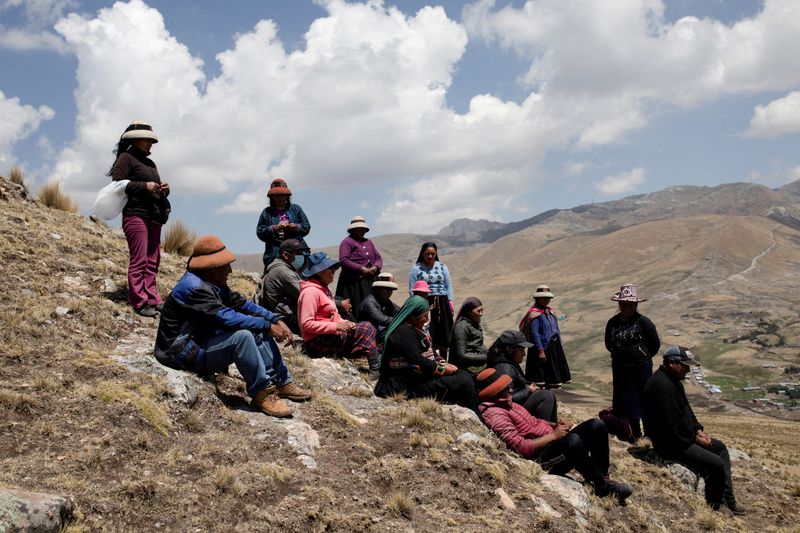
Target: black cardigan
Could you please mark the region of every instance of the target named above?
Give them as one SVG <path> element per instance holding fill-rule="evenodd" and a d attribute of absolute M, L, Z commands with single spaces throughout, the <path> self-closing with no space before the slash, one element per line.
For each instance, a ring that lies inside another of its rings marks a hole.
<path fill-rule="evenodd" d="M 657 453 L 665 457 L 671 457 L 682 452 L 695 442 L 696 432 L 704 427 L 698 421 L 689 403 L 682 383 L 668 374 L 663 368 L 659 368 L 650 379 L 644 388 L 644 427 L 646 435 L 650 438 Z"/>

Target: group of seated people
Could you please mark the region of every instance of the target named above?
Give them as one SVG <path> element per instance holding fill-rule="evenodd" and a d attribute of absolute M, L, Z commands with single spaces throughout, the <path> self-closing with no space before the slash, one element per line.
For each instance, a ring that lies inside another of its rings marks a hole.
<path fill-rule="evenodd" d="M 408 398 L 430 397 L 473 410 L 510 449 L 539 463 L 545 471 L 560 475 L 576 469 L 599 496 L 615 496 L 621 503 L 633 493 L 632 486 L 609 479 L 609 433 L 605 423 L 596 417 L 576 425 L 559 417 L 555 394 L 527 380 L 521 366 L 531 344 L 519 330 L 506 330 L 486 350 L 480 323 L 484 308 L 478 298 L 468 298 L 458 311 L 452 334 L 449 361 L 434 347 L 426 327 L 430 320 L 429 289 L 423 280 L 412 285 L 412 293 L 399 308 L 390 298 L 398 288 L 391 274 L 380 272 L 372 283 L 372 293 L 363 297 L 355 311 L 338 302 L 329 289 L 340 263 L 323 252 L 311 253 L 302 241 L 287 239 L 280 243 L 277 257 L 266 267 L 256 303 L 231 290 L 226 283 L 235 257 L 217 237 L 210 235 L 197 239 L 186 272 L 164 303 L 154 353 L 162 364 L 203 374 L 218 373 L 233 362 L 245 380 L 252 407 L 274 417 L 289 417 L 293 412 L 284 400 L 303 401 L 310 399 L 312 392 L 295 384 L 281 356 L 277 342 L 293 340 L 293 332 L 302 336 L 303 352 L 312 357 L 346 357 L 366 360 L 376 396 L 384 397 L 401 394 Z M 645 428 L 659 454 L 683 462 L 707 477 L 706 496 L 710 505 L 740 511 L 733 495 L 728 454 L 723 443 L 706 435 L 688 405 L 681 381 L 694 360 L 686 349 L 671 348 L 664 355 L 664 365 L 649 384 Z"/>

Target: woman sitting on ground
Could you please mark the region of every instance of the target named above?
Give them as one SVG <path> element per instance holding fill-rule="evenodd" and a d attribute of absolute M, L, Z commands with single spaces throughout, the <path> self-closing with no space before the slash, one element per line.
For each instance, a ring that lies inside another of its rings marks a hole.
<path fill-rule="evenodd" d="M 408 398 L 425 397 L 433 397 L 442 402 L 456 404 L 475 410 L 477 403 L 477 398 L 473 379 L 471 375 L 446 362 L 434 353 L 430 340 L 423 328 L 428 319 L 429 304 L 423 297 L 412 296 L 405 302 L 386 330 L 380 369 L 380 377 L 375 388 L 375 395 L 385 397 L 400 393 L 405 394 Z"/>
<path fill-rule="evenodd" d="M 361 303 L 357 315 L 359 319 L 372 323 L 380 334 L 384 332 L 396 314 L 399 310 L 399 306 L 390 300 L 392 295 L 398 288 L 391 273 L 384 272 L 379 274 L 376 280 L 372 285 L 372 293 L 365 298 Z"/>
<path fill-rule="evenodd" d="M 496 369 L 499 373 L 507 375 L 511 378 L 512 397 L 515 404 L 521 405 L 531 414 L 537 418 L 553 423 L 557 422 L 557 402 L 553 391 L 538 388 L 535 384 L 527 382 L 520 366 L 525 356 L 526 349 L 532 347 L 532 343 L 528 342 L 520 331 L 507 330 L 502 333 L 489 349 L 487 359 L 487 367 Z"/>
<path fill-rule="evenodd" d="M 487 350 L 484 344 L 484 338 L 481 323 L 483 312 L 483 305 L 477 297 L 469 297 L 463 303 L 457 314 L 450 341 L 449 362 L 461 369 L 466 370 L 474 375 L 485 368 L 487 359 Z"/>
<path fill-rule="evenodd" d="M 575 468 L 592 486 L 596 495 L 601 497 L 614 495 L 621 503 L 634 492 L 628 484 L 608 480 L 609 460 L 608 433 L 604 423 L 596 418 L 584 422 L 573 428 L 571 422 L 561 421 L 554 423 L 536 418 L 512 400 L 511 377 L 490 367 L 477 376 L 480 404 L 478 410 L 485 424 L 510 448 L 523 457 L 537 461 L 545 471 L 557 475 L 563 475 Z"/>
<path fill-rule="evenodd" d="M 298 301 L 298 321 L 306 353 L 312 357 L 331 357 L 366 358 L 369 364 L 370 377 L 377 378 L 380 356 L 377 349 L 375 327 L 367 321 L 357 323 L 342 319 L 337 310 L 334 298 L 328 287 L 332 282 L 339 263 L 329 257 L 323 252 L 317 252 L 308 257 L 308 267 L 301 273 L 305 279 L 300 282 L 300 295 Z"/>

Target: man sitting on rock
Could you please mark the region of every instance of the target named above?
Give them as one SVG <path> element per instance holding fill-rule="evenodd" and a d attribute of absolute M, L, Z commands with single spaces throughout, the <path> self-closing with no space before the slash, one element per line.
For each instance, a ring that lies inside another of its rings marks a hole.
<path fill-rule="evenodd" d="M 197 239 L 185 272 L 164 303 L 156 339 L 155 356 L 159 362 L 172 368 L 191 371 L 201 375 L 206 375 L 224 370 L 233 362 L 245 380 L 252 407 L 274 417 L 286 417 L 292 415 L 292 409 L 280 398 L 301 401 L 311 398 L 311 392 L 294 384 L 275 341 L 292 339 L 291 332 L 280 316 L 248 300 L 226 285 L 235 257 L 217 236 L 207 235 Z"/>
<path fill-rule="evenodd" d="M 703 425 L 698 422 L 689 403 L 682 383 L 692 366 L 700 365 L 685 347 L 671 346 L 664 352 L 662 364 L 649 380 L 644 389 L 644 433 L 651 439 L 654 449 L 661 457 L 681 463 L 705 479 L 705 499 L 711 507 L 718 510 L 724 503 L 735 515 L 746 513 L 736 502 L 732 485 L 729 453 L 724 443 L 703 432 Z"/>
<path fill-rule="evenodd" d="M 288 239 L 281 242 L 279 249 L 279 256 L 272 261 L 266 268 L 261 284 L 259 304 L 281 315 L 292 332 L 299 335 L 300 331 L 297 319 L 297 303 L 300 291 L 300 278 L 298 272 L 302 270 L 306 259 L 304 253 L 310 250 L 297 239 Z"/>
<path fill-rule="evenodd" d="M 370 322 L 376 329 L 379 333 L 383 333 L 392 321 L 399 309 L 398 305 L 391 301 L 392 293 L 398 289 L 398 285 L 394 281 L 392 274 L 384 272 L 379 274 L 376 280 L 372 284 L 372 293 L 365 298 L 361 303 L 357 315 L 359 320 Z"/>

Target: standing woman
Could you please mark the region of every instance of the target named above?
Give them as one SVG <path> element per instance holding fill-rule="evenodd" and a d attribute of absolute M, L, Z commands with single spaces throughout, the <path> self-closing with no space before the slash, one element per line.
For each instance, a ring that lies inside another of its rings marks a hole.
<path fill-rule="evenodd" d="M 528 311 L 520 323 L 520 329 L 534 346 L 529 348 L 526 365 L 525 377 L 531 382 L 541 387 L 552 388 L 559 388 L 562 384 L 571 382 L 571 375 L 561 341 L 559 326 L 555 311 L 548 305 L 554 296 L 548 285 L 539 285 L 534 294 L 534 304 Z"/>
<path fill-rule="evenodd" d="M 149 158 L 151 147 L 159 141 L 150 125 L 138 120 L 127 127 L 121 137 L 114 152 L 117 158 L 108 173 L 114 181 L 130 180 L 125 190 L 127 201 L 122 211 L 122 227 L 128 243 L 130 256 L 128 272 L 128 300 L 138 315 L 154 318 L 162 309 L 162 300 L 157 288 L 157 277 L 160 261 L 160 249 L 161 227 L 167 222 L 171 209 L 168 197 L 170 190 L 169 185 L 161 180 L 155 163 Z"/>
<path fill-rule="evenodd" d="M 610 300 L 618 302 L 619 312 L 608 321 L 605 330 L 605 346 L 610 353 L 612 361 L 613 395 L 612 408 L 615 415 L 628 420 L 632 431 L 632 443 L 642 436 L 640 421 L 642 417 L 644 388 L 652 373 L 652 358 L 660 349 L 660 341 L 655 325 L 646 317 L 638 313 L 638 303 L 647 300 L 639 297 L 637 287 L 632 284 L 624 284 Z"/>
<path fill-rule="evenodd" d="M 269 264 L 275 259 L 279 257 L 279 247 L 281 242 L 287 239 L 297 239 L 303 247 L 308 248 L 303 238 L 310 232 L 310 224 L 303 210 L 299 205 L 291 203 L 290 198 L 292 193 L 283 179 L 278 178 L 273 180 L 268 191 L 269 205 L 261 213 L 257 227 L 257 237 L 265 243 L 265 251 L 263 256 L 264 274 Z M 308 256 L 308 251 L 303 253 Z"/>
<path fill-rule="evenodd" d="M 445 264 L 439 261 L 437 245 L 432 242 L 426 242 L 422 246 L 415 265 L 411 269 L 409 279 L 409 293 L 413 292 L 415 283 L 420 280 L 426 282 L 430 290 L 428 297 L 430 308 L 430 319 L 429 330 L 434 347 L 442 358 L 446 359 L 453 326 L 454 296 L 449 270 Z"/>
<path fill-rule="evenodd" d="M 371 294 L 372 285 L 383 266 L 382 257 L 373 242 L 364 236 L 370 230 L 364 217 L 354 216 L 347 230 L 350 235 L 341 241 L 339 248 L 339 260 L 341 264 L 341 270 L 335 295 L 343 299 L 349 299 L 353 310 L 357 313 L 363 300 Z"/>

